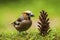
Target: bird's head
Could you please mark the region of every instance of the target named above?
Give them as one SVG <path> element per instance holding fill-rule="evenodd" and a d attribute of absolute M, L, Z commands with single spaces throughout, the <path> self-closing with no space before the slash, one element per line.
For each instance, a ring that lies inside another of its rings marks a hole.
<path fill-rule="evenodd" d="M 23 14 L 23 16 L 34 17 L 34 14 L 30 11 L 24 11 Z"/>

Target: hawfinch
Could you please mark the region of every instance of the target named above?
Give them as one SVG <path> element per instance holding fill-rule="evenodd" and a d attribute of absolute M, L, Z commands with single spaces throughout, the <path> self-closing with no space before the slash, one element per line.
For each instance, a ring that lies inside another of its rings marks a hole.
<path fill-rule="evenodd" d="M 14 27 L 15 27 L 17 31 L 22 32 L 20 31 L 25 31 L 29 29 L 31 27 L 32 23 L 31 17 L 35 17 L 34 16 L 31 11 L 25 11 L 21 14 L 23 15 L 17 19 L 17 20 L 12 23 Z"/>

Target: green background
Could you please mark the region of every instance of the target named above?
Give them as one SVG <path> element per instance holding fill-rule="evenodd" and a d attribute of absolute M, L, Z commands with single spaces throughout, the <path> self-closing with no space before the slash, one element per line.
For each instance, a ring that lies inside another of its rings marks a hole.
<path fill-rule="evenodd" d="M 19 18 L 22 12 L 27 10 L 31 10 L 35 16 L 36 17 L 32 18 L 34 22 L 38 20 L 39 13 L 41 10 L 45 10 L 48 14 L 50 16 L 48 16 L 50 19 L 50 26 L 52 29 L 55 28 L 57 33 L 59 33 L 60 35 L 60 0 L 0 0 L 0 33 L 3 32 L 7 31 L 8 32 L 13 32 L 13 30 L 15 30 L 13 26 L 11 26 L 11 23 L 17 19 L 18 18 Z M 36 30 L 33 28 L 32 28 L 32 29 Z M 36 25 L 37 25 L 37 24 L 36 23 Z M 37 28 L 36 27 L 36 29 L 37 29 Z"/>

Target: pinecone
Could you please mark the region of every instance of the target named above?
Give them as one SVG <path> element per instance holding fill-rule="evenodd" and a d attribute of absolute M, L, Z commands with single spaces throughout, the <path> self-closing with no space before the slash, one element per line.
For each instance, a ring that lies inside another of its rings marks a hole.
<path fill-rule="evenodd" d="M 51 30 L 48 29 L 50 29 L 49 24 L 49 18 L 47 18 L 48 16 L 47 11 L 46 13 L 43 9 L 40 13 L 42 14 L 39 16 L 39 20 L 38 25 L 39 23 L 38 27 L 40 28 L 38 28 L 40 32 L 41 35 L 44 36 L 48 34 Z"/>

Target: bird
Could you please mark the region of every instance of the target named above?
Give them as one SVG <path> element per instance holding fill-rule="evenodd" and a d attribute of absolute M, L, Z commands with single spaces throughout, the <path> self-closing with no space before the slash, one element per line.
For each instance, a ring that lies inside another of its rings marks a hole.
<path fill-rule="evenodd" d="M 17 20 L 12 23 L 16 30 L 20 32 L 25 31 L 29 29 L 31 27 L 32 23 L 31 17 L 34 17 L 34 15 L 31 11 L 27 10 L 27 11 L 22 12 L 22 16 L 20 16 Z"/>

